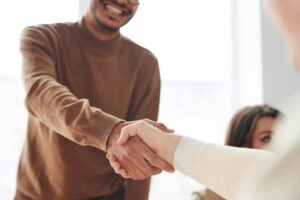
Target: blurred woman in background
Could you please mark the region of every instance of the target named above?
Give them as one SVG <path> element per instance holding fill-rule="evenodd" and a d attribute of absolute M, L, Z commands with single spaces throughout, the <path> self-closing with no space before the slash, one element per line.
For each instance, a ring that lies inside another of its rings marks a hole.
<path fill-rule="evenodd" d="M 226 136 L 225 145 L 236 147 L 244 147 L 249 148 L 262 149 L 271 141 L 273 132 L 274 126 L 278 117 L 280 116 L 280 111 L 268 105 L 264 104 L 265 105 L 246 106 L 235 113 L 230 122 Z M 197 191 L 192 194 L 192 200 L 223 200 L 225 199 L 210 189 L 207 189 L 202 191 Z"/>

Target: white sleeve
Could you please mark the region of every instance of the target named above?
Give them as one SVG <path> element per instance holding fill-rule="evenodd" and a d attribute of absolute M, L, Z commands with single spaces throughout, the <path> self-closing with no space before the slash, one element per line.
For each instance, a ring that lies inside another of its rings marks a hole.
<path fill-rule="evenodd" d="M 233 200 L 237 198 L 237 194 L 243 185 L 247 185 L 255 178 L 254 176 L 256 171 L 261 169 L 266 160 L 272 160 L 274 154 L 265 151 L 245 148 L 241 148 L 225 146 L 201 142 L 191 138 L 183 137 L 176 148 L 174 155 L 174 165 L 179 171 L 192 178 L 216 192 L 220 195 L 227 199 Z"/>

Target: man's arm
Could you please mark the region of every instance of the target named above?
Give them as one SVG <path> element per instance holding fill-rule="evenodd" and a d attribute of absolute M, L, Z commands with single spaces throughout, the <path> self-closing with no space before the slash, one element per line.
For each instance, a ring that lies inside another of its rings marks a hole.
<path fill-rule="evenodd" d="M 21 39 L 21 45 L 20 49 L 23 61 L 23 78 L 26 91 L 26 106 L 29 112 L 40 121 L 51 129 L 68 139 L 80 145 L 87 146 L 92 146 L 102 150 L 106 150 L 106 141 L 113 128 L 122 120 L 109 114 L 104 112 L 100 108 L 92 107 L 87 99 L 79 99 L 71 93 L 68 88 L 57 81 L 57 75 L 55 63 L 55 55 L 53 45 L 50 40 L 51 35 L 46 31 L 36 27 L 27 27 L 23 32 Z"/>

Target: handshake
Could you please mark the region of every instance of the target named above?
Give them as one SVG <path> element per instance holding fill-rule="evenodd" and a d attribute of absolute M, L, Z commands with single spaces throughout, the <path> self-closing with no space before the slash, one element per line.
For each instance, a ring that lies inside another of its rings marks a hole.
<path fill-rule="evenodd" d="M 131 122 L 124 122 L 117 125 L 113 130 L 109 138 L 107 145 L 107 157 L 115 172 L 126 178 L 130 178 L 136 180 L 141 180 L 160 173 L 164 170 L 168 172 L 174 172 L 175 170 L 173 166 L 173 158 L 175 150 L 181 138 L 181 136 L 173 134 L 174 130 L 168 128 L 163 124 L 147 119 L 142 120 Z"/>

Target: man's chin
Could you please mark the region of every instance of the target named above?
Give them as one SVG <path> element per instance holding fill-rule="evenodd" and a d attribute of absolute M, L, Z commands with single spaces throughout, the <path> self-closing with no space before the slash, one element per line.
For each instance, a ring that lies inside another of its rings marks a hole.
<path fill-rule="evenodd" d="M 112 19 L 111 20 L 109 24 L 109 22 L 101 21 L 101 19 L 97 18 L 96 17 L 96 22 L 99 27 L 106 30 L 106 31 L 113 32 L 119 31 L 119 29 L 130 21 L 133 16 L 132 16 L 127 19 L 127 20 L 122 23 L 118 23 Z"/>
<path fill-rule="evenodd" d="M 106 24 L 102 25 L 102 29 L 103 27 L 106 31 L 114 33 L 114 32 L 118 32 L 120 28 L 121 27 L 116 27 L 108 25 L 104 25 Z"/>
<path fill-rule="evenodd" d="M 100 20 L 96 20 L 98 27 L 105 30 L 109 32 L 115 32 L 119 31 L 119 30 L 122 25 L 118 26 L 111 25 L 104 23 L 103 24 Z"/>

